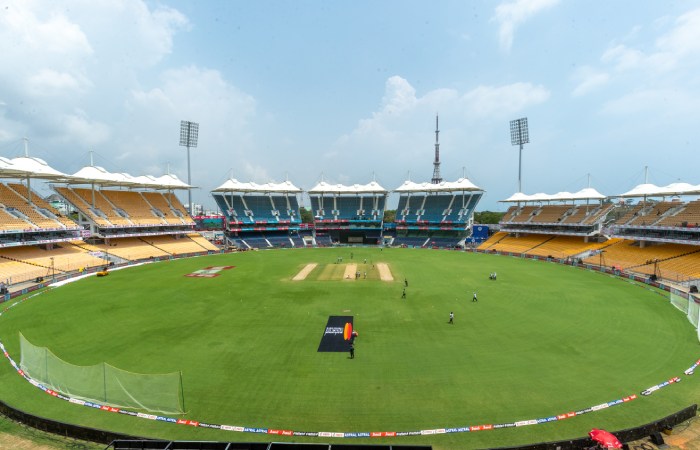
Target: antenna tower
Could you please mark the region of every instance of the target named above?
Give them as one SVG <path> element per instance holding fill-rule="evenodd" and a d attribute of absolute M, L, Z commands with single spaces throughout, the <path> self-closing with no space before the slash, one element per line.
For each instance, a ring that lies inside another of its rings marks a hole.
<path fill-rule="evenodd" d="M 438 119 L 438 115 L 436 115 L 436 124 L 435 137 L 436 135 L 435 150 L 434 168 L 433 175 L 431 181 L 434 184 L 438 184 L 442 182 L 442 179 L 440 175 L 439 147 L 439 132 Z"/>

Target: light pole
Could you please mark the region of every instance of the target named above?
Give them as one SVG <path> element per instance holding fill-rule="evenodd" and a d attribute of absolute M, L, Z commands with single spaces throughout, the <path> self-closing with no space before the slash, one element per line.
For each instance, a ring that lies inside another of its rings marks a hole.
<path fill-rule="evenodd" d="M 523 145 L 529 142 L 529 135 L 527 117 L 510 121 L 510 127 L 511 141 L 512 145 L 519 145 L 519 162 L 518 185 L 518 192 L 522 192 L 522 155 Z"/>
<path fill-rule="evenodd" d="M 191 186 L 190 153 L 190 148 L 196 148 L 198 139 L 198 130 L 199 124 L 194 122 L 181 120 L 180 135 L 180 140 L 179 145 L 187 147 L 188 186 Z M 188 190 L 188 197 L 189 213 L 191 217 L 193 215 L 193 211 L 191 189 L 191 187 Z"/>

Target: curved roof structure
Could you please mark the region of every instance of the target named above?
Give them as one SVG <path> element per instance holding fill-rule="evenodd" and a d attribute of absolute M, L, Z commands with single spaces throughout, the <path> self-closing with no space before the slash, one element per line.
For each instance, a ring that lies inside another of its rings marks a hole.
<path fill-rule="evenodd" d="M 700 185 L 692 185 L 688 183 L 679 182 L 660 187 L 653 184 L 646 183 L 635 186 L 633 189 L 617 196 L 618 197 L 626 197 L 630 198 L 639 197 L 650 197 L 682 195 L 700 195 Z"/>
<path fill-rule="evenodd" d="M 95 184 L 103 186 L 117 186 L 137 188 L 170 189 L 188 189 L 192 187 L 183 182 L 175 174 L 166 174 L 158 178 L 148 175 L 135 177 L 126 173 L 112 173 L 101 167 L 97 166 L 87 166 L 70 176 L 66 176 L 65 182 L 72 184 Z"/>
<path fill-rule="evenodd" d="M 443 181 L 443 182 L 436 184 L 427 182 L 417 183 L 410 181 L 406 181 L 393 192 L 400 192 L 398 193 L 407 192 L 443 192 L 466 191 L 482 191 L 484 190 L 475 185 L 469 180 L 466 178 L 461 178 L 454 182 Z"/>
<path fill-rule="evenodd" d="M 330 184 L 324 181 L 322 181 L 307 192 L 310 194 L 322 194 L 326 193 L 343 194 L 368 194 L 372 193 L 383 194 L 389 192 L 375 181 L 369 183 L 364 185 L 356 184 L 349 186 L 338 184 Z"/>
<path fill-rule="evenodd" d="M 9 158 L 0 157 L 0 177 L 15 177 L 23 175 L 26 175 L 26 172 L 17 168 Z"/>
<path fill-rule="evenodd" d="M 560 192 L 555 194 L 535 193 L 537 194 L 528 195 L 521 193 L 516 193 L 507 199 L 499 201 L 504 203 L 527 202 L 558 201 L 579 200 L 600 200 L 608 198 L 593 188 L 585 188 L 575 193 L 565 192 Z"/>
<path fill-rule="evenodd" d="M 18 175 L 24 177 L 28 177 L 42 179 L 57 179 L 69 177 L 69 176 L 52 168 L 43 160 L 38 158 L 25 156 L 23 157 L 19 157 L 9 160 L 11 164 L 11 170 L 18 171 Z"/>
<path fill-rule="evenodd" d="M 212 190 L 212 192 L 247 192 L 270 193 L 299 193 L 303 191 L 287 179 L 287 181 L 280 183 L 271 183 L 259 184 L 251 182 L 241 182 L 235 179 L 229 179 L 220 186 Z"/>

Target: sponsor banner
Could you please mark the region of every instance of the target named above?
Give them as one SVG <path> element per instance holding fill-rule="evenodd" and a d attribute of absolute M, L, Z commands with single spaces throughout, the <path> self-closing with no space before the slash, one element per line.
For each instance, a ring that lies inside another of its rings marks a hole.
<path fill-rule="evenodd" d="M 353 327 L 353 316 L 329 316 L 326 326 L 324 330 L 320 344 L 317 351 L 320 352 L 345 352 L 349 351 Z"/>
<path fill-rule="evenodd" d="M 521 421 L 515 422 L 515 426 L 518 427 L 522 426 L 535 425 L 537 424 L 537 420 L 523 420 L 525 421 Z"/>

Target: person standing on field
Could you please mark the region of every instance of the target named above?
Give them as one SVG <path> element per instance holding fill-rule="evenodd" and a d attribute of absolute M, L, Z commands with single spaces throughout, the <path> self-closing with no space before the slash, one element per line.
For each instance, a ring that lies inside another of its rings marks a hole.
<path fill-rule="evenodd" d="M 453 320 L 454 318 L 454 313 L 452 312 L 450 312 L 449 317 L 449 324 L 454 324 Z"/>

